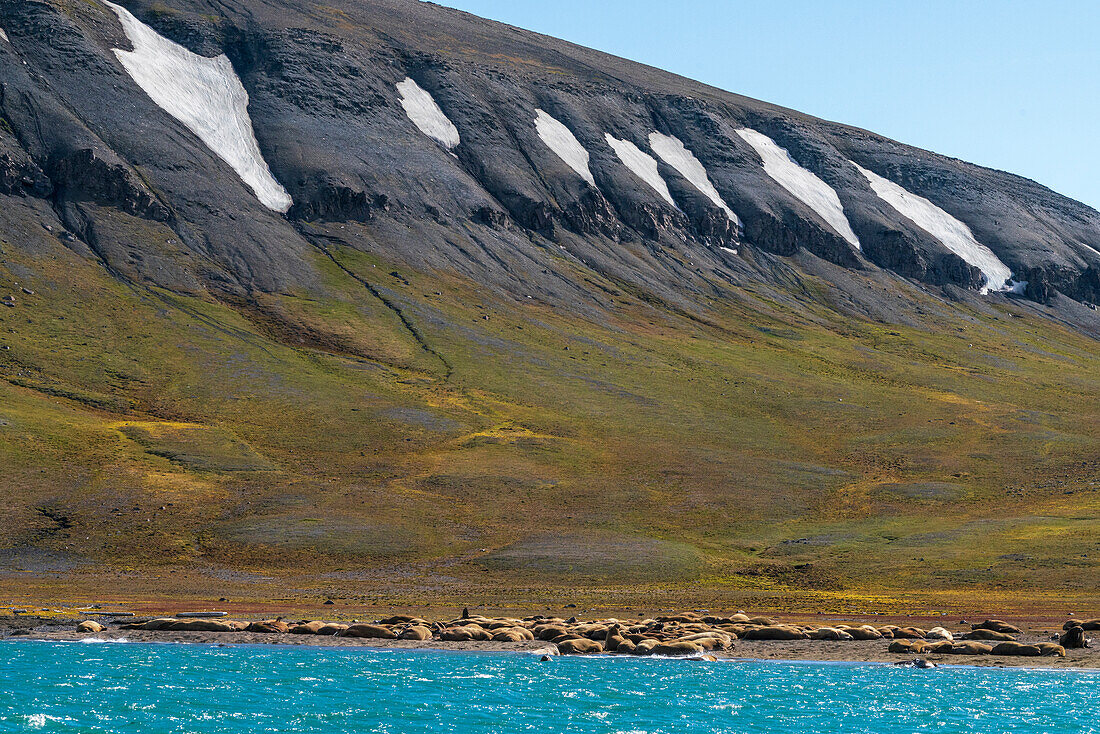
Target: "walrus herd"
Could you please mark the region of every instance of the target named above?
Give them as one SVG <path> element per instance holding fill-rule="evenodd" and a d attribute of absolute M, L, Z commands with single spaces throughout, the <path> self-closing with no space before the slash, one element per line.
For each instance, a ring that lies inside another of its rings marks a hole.
<path fill-rule="evenodd" d="M 1090 646 L 1084 631 L 1100 630 L 1100 619 L 1067 621 L 1057 644 L 1053 642 L 1026 644 L 1018 641 L 1019 628 L 995 618 L 970 626 L 971 630 L 958 634 L 941 627 L 851 625 L 811 626 L 785 623 L 769 617 L 750 617 L 742 612 L 724 617 L 685 613 L 641 619 L 604 619 L 592 621 L 538 615 L 521 618 L 476 616 L 464 609 L 461 618 L 444 621 L 430 621 L 410 615 L 396 615 L 370 623 L 345 623 L 317 621 L 288 622 L 280 619 L 246 622 L 221 619 L 158 618 L 121 625 L 121 629 L 184 632 L 240 632 L 334 636 L 389 640 L 469 642 L 518 642 L 539 640 L 552 643 L 562 655 L 613 654 L 676 656 L 700 656 L 730 650 L 738 640 L 889 641 L 888 652 L 906 655 L 937 653 L 955 655 L 1066 656 L 1066 650 Z M 84 621 L 77 628 L 77 632 L 94 633 L 104 630 L 98 622 Z"/>

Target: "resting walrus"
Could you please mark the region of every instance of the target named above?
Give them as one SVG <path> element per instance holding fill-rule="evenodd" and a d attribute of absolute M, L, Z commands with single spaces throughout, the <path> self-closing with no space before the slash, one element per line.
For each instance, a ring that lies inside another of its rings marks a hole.
<path fill-rule="evenodd" d="M 1065 633 L 1059 638 L 1059 644 L 1066 649 L 1082 649 L 1088 647 L 1089 641 L 1085 639 L 1083 627 L 1076 625 L 1068 628 Z"/>

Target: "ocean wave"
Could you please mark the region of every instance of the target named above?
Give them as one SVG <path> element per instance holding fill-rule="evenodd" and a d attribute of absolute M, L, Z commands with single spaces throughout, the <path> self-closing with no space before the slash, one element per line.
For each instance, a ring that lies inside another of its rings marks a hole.
<path fill-rule="evenodd" d="M 52 716 L 42 713 L 36 713 L 25 716 L 28 728 L 37 729 L 44 728 L 49 722 L 59 722 L 64 720 L 60 717 Z"/>

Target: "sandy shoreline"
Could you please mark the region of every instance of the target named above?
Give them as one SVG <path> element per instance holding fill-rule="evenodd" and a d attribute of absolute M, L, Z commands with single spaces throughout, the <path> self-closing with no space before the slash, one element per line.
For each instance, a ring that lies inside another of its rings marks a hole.
<path fill-rule="evenodd" d="M 108 629 L 96 634 L 79 633 L 69 629 L 42 629 L 27 635 L 7 639 L 73 642 L 89 639 L 109 640 L 122 639 L 135 643 L 173 643 L 219 645 L 256 645 L 340 648 L 456 651 L 461 652 L 510 652 L 543 655 L 558 655 L 554 643 L 539 641 L 504 642 L 472 641 L 461 642 L 370 639 L 330 636 L 241 632 L 179 632 Z M 897 663 L 914 659 L 914 655 L 888 653 L 888 640 L 862 641 L 825 641 L 819 640 L 765 641 L 737 640 L 731 649 L 709 653 L 718 659 L 754 661 L 807 661 L 855 663 Z M 1075 669 L 1100 669 L 1100 649 L 1066 650 L 1066 657 L 1021 657 L 926 654 L 918 656 L 939 665 L 962 665 L 1001 668 L 1068 670 Z M 1025 634 L 1018 637 L 1022 643 L 1048 641 L 1046 636 Z"/>

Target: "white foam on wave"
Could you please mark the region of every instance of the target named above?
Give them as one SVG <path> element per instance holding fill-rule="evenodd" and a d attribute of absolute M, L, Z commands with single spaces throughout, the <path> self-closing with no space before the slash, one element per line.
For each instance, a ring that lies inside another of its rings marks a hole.
<path fill-rule="evenodd" d="M 1012 276 L 1011 269 L 1004 263 L 987 247 L 978 242 L 967 225 L 926 199 L 875 173 L 852 162 L 868 181 L 875 194 L 904 217 L 939 240 L 942 244 L 969 264 L 980 269 L 986 279 L 982 293 L 992 290 L 1012 290 L 1013 285 L 1005 286 Z"/>
<path fill-rule="evenodd" d="M 740 227 L 741 221 L 722 198 L 711 182 L 704 166 L 696 157 L 677 137 L 654 132 L 649 137 L 650 146 L 664 162 L 676 170 L 698 190 L 725 212 L 730 220 Z"/>
<path fill-rule="evenodd" d="M 161 36 L 121 6 L 107 2 L 118 18 L 133 47 L 132 51 L 114 50 L 119 61 L 134 80 L 155 103 L 190 130 L 219 157 L 232 167 L 266 207 L 284 213 L 293 202 L 286 190 L 273 176 L 259 148 L 248 112 L 248 95 L 225 54 L 214 58 L 203 57 Z"/>
<path fill-rule="evenodd" d="M 36 713 L 34 714 L 26 715 L 27 727 L 33 729 L 37 729 L 44 728 L 48 723 L 61 721 L 61 719 L 57 717 L 51 716 L 41 713 Z"/>
<path fill-rule="evenodd" d="M 129 640 L 125 638 L 83 638 L 78 641 L 85 644 L 107 643 L 114 644 L 120 644 L 129 643 Z"/>
<path fill-rule="evenodd" d="M 679 209 L 672 197 L 666 183 L 659 173 L 657 162 L 654 158 L 641 150 L 633 143 L 627 140 L 621 140 L 617 139 L 609 133 L 605 133 L 605 138 L 623 164 L 658 193 L 665 200 L 674 208 Z"/>
<path fill-rule="evenodd" d="M 738 135 L 753 147 L 761 158 L 766 173 L 790 193 L 808 206 L 826 221 L 834 230 L 857 250 L 861 249 L 860 242 L 852 229 L 836 192 L 826 183 L 810 171 L 804 168 L 791 157 L 788 151 L 777 144 L 768 136 L 749 128 L 737 130 Z"/>
<path fill-rule="evenodd" d="M 407 78 L 395 86 L 402 97 L 402 105 L 408 117 L 422 133 L 436 140 L 449 150 L 458 146 L 461 141 L 459 132 L 435 101 L 431 94 L 422 88 L 411 78 Z"/>
<path fill-rule="evenodd" d="M 536 109 L 537 116 L 535 122 L 536 131 L 545 144 L 564 162 L 583 179 L 595 188 L 596 184 L 589 165 L 590 155 L 568 127 L 541 109 Z"/>

